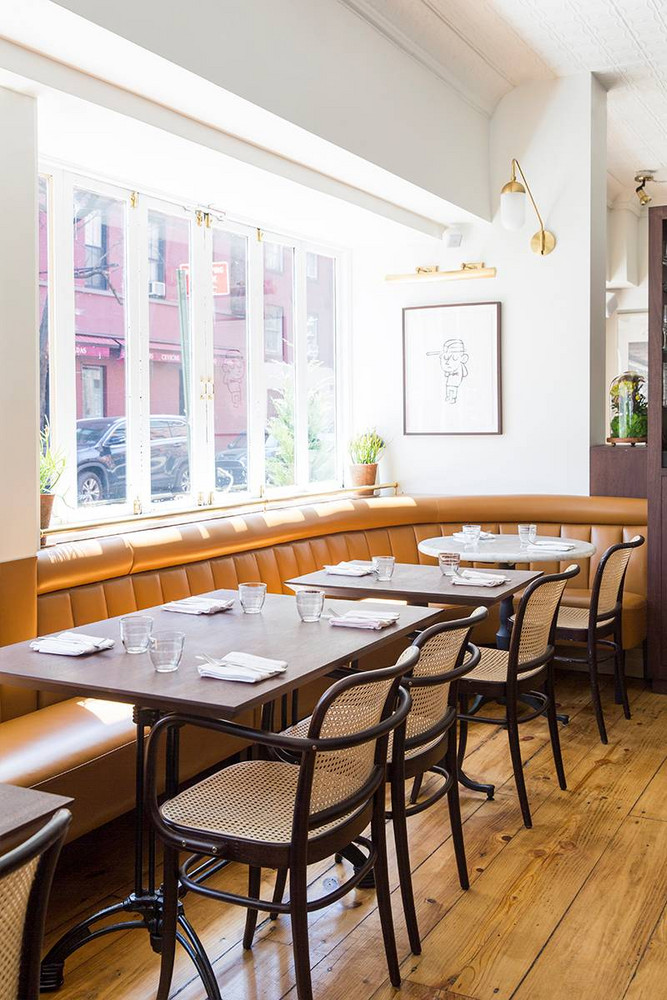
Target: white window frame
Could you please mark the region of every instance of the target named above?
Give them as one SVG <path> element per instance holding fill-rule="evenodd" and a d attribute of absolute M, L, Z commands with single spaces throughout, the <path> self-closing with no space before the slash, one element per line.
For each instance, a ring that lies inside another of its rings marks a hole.
<path fill-rule="evenodd" d="M 349 253 L 338 247 L 313 242 L 210 214 L 201 206 L 184 207 L 178 201 L 132 191 L 125 186 L 43 162 L 39 171 L 47 179 L 50 245 L 49 276 L 50 401 L 53 442 L 67 458 L 61 486 L 62 499 L 56 507 L 56 519 L 64 524 L 93 520 L 113 522 L 134 513 L 179 511 L 200 504 L 242 505 L 257 497 L 317 493 L 338 489 L 343 484 L 344 444 L 350 400 L 342 377 L 348 353 L 349 299 Z M 125 202 L 125 306 L 126 340 L 125 374 L 127 458 L 127 501 L 96 506 L 77 504 L 76 389 L 72 204 L 75 187 Z M 190 290 L 193 355 L 191 395 L 192 415 L 190 469 L 191 493 L 170 500 L 152 501 L 150 487 L 150 415 L 148 214 L 150 210 L 190 220 Z M 215 466 L 214 406 L 208 386 L 214 385 L 212 283 L 213 233 L 216 229 L 241 235 L 247 239 L 246 304 L 247 357 L 247 434 L 248 452 L 246 489 L 232 492 L 217 490 Z M 265 486 L 264 279 L 263 242 L 275 243 L 294 254 L 295 483 L 285 487 Z M 309 483 L 307 380 L 307 253 L 333 258 L 335 269 L 335 321 L 334 364 L 336 420 L 336 476 L 325 482 Z"/>

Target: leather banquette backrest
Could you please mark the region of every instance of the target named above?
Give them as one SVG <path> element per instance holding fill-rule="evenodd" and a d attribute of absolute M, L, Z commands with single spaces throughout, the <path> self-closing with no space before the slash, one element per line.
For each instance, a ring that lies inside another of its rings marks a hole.
<path fill-rule="evenodd" d="M 602 497 L 548 496 L 418 497 L 401 496 L 338 500 L 310 506 L 288 508 L 139 531 L 125 535 L 56 545 L 41 551 L 38 558 L 38 633 L 43 634 L 154 606 L 170 600 L 219 588 L 236 588 L 241 581 L 264 580 L 271 592 L 291 592 L 282 585 L 285 579 L 321 568 L 322 564 L 350 558 L 368 558 L 375 554 L 393 554 L 399 562 L 432 562 L 418 551 L 419 540 L 451 532 L 467 521 L 481 522 L 487 530 L 516 533 L 517 522 L 534 521 L 542 534 L 563 535 L 595 542 L 597 555 L 581 562 L 581 576 L 574 582 L 578 588 L 590 588 L 600 555 L 611 544 L 639 533 L 646 535 L 646 503 L 642 500 Z M 2 719 L 11 718 L 58 700 L 52 694 L 4 688 L 0 689 Z M 634 551 L 628 573 L 627 587 L 638 594 L 646 594 L 646 546 Z"/>

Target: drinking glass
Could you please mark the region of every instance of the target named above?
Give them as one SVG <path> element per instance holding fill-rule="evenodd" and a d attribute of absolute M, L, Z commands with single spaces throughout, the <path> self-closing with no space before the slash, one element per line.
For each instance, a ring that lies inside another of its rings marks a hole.
<path fill-rule="evenodd" d="M 238 586 L 239 601 L 245 614 L 256 614 L 260 613 L 264 604 L 266 595 L 267 585 L 263 583 L 245 583 Z"/>
<path fill-rule="evenodd" d="M 315 622 L 319 620 L 322 614 L 325 596 L 324 591 L 311 588 L 304 588 L 296 592 L 296 604 L 299 615 L 303 622 Z"/>
<path fill-rule="evenodd" d="M 153 624 L 153 620 L 150 616 L 133 615 L 121 617 L 120 625 L 121 640 L 126 652 L 130 654 L 137 654 L 146 652 L 149 647 L 149 642 Z"/>
<path fill-rule="evenodd" d="M 395 557 L 391 556 L 375 556 L 372 560 L 373 569 L 376 575 L 377 581 L 388 581 L 392 578 L 395 566 Z"/>
<path fill-rule="evenodd" d="M 154 667 L 157 672 L 172 672 L 177 670 L 182 656 L 185 638 L 185 632 L 171 630 L 155 632 L 150 638 L 149 654 Z"/>
<path fill-rule="evenodd" d="M 525 547 L 534 542 L 537 536 L 537 526 L 534 524 L 518 524 L 518 533 L 521 547 Z"/>
<path fill-rule="evenodd" d="M 457 552 L 440 552 L 438 558 L 439 566 L 443 575 L 448 576 L 452 576 L 457 572 L 460 562 L 460 554 Z"/>
<path fill-rule="evenodd" d="M 477 524 L 462 524 L 462 530 L 464 537 L 464 542 L 466 546 L 475 546 L 479 543 L 481 532 L 481 525 Z"/>

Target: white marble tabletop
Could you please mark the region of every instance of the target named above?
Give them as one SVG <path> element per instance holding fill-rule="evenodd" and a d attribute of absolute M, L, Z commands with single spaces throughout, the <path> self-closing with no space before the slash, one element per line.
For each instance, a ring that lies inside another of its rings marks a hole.
<path fill-rule="evenodd" d="M 554 562 L 570 562 L 591 556 L 596 553 L 596 546 L 592 543 L 570 538 L 539 535 L 537 540 L 541 542 L 551 541 L 569 544 L 575 547 L 565 552 L 537 548 L 532 546 L 524 547 L 520 545 L 518 535 L 508 534 L 499 534 L 488 540 L 481 540 L 473 547 L 451 536 L 440 536 L 422 540 L 418 545 L 419 550 L 426 555 L 437 558 L 438 554 L 444 551 L 459 552 L 464 560 L 479 563 L 499 563 L 504 564 Z"/>

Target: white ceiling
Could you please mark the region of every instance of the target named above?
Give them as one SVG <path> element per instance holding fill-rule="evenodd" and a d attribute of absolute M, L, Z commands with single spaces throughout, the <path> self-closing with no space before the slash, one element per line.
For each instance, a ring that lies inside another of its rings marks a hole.
<path fill-rule="evenodd" d="M 595 72 L 608 90 L 608 125 L 609 171 L 620 186 L 631 187 L 637 168 L 660 169 L 667 180 L 667 5 L 664 0 L 341 0 L 371 22 L 388 37 L 460 90 L 474 104 L 490 114 L 507 91 L 528 80 L 550 78 L 586 71 Z"/>

